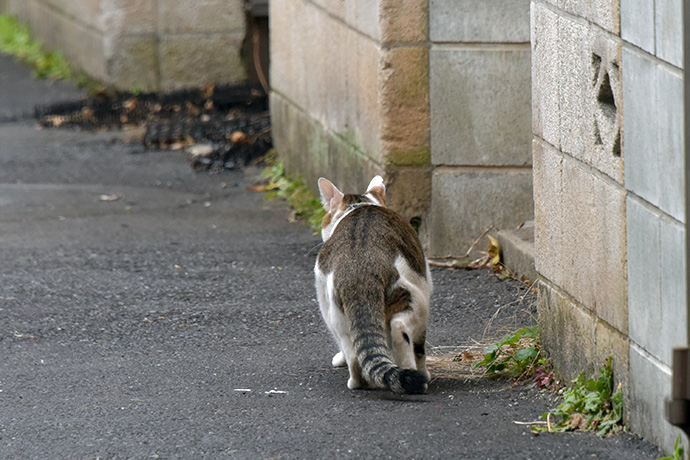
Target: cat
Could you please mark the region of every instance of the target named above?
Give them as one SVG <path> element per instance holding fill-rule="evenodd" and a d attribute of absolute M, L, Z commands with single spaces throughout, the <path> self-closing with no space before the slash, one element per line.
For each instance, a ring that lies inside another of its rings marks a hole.
<path fill-rule="evenodd" d="M 344 194 L 325 177 L 318 180 L 322 205 L 327 213 L 323 219 L 321 235 L 324 242 L 319 252 L 314 270 L 317 296 L 323 318 L 341 350 L 333 357 L 332 366 L 337 367 L 347 365 L 349 371 L 348 388 L 353 389 L 370 386 L 390 390 L 397 393 L 424 393 L 427 389 L 430 376 L 426 368 L 425 342 L 432 283 L 429 267 L 416 232 L 401 216 L 386 207 L 386 189 L 381 176 L 376 176 L 371 181 L 364 195 Z"/>

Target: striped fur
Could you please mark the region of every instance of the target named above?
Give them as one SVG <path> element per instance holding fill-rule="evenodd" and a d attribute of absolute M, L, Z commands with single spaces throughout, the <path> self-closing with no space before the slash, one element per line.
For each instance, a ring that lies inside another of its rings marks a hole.
<path fill-rule="evenodd" d="M 343 194 L 331 183 L 323 178 L 319 180 L 322 202 L 327 213 L 323 221 L 322 235 L 324 242 L 315 266 L 316 288 L 322 315 L 341 351 L 333 357 L 333 366 L 347 365 L 350 375 L 347 387 L 354 389 L 367 385 L 390 390 L 397 393 L 421 393 L 426 391 L 429 376 L 426 370 L 424 349 L 431 285 L 429 269 L 416 233 L 399 215 L 385 207 L 385 187 L 381 176 L 375 176 L 364 195 Z"/>

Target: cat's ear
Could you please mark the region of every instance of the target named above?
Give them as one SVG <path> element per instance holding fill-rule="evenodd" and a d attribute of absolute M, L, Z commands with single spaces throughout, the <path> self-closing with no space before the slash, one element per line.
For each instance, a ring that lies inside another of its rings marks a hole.
<path fill-rule="evenodd" d="M 338 207 L 342 201 L 344 194 L 332 183 L 323 177 L 318 179 L 318 185 L 321 197 L 321 202 L 324 208 L 328 212 L 330 212 Z"/>
<path fill-rule="evenodd" d="M 372 179 L 367 188 L 366 196 L 367 195 L 377 201 L 381 206 L 385 206 L 386 196 L 386 190 L 382 176 L 378 175 Z"/>

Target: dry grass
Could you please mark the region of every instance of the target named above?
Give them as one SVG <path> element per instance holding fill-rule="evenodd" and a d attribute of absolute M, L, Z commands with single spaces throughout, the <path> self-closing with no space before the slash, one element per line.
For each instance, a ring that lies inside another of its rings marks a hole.
<path fill-rule="evenodd" d="M 431 375 L 432 379 L 436 378 L 466 380 L 478 379 L 484 377 L 484 370 L 472 366 L 483 359 L 483 351 L 490 343 L 485 344 L 478 344 L 463 346 L 441 347 L 430 347 L 427 357 L 427 368 Z"/>
<path fill-rule="evenodd" d="M 483 350 L 496 343 L 499 339 L 485 340 L 484 343 L 476 343 L 471 345 L 459 346 L 429 347 L 427 357 L 427 368 L 431 375 L 432 380 L 436 378 L 462 380 L 477 380 L 483 378 L 494 378 L 499 377 L 502 373 L 494 373 L 487 375 L 485 367 L 474 367 L 475 364 L 484 358 Z M 532 345 L 532 339 L 523 337 L 514 345 L 514 349 L 524 348 Z M 509 349 L 509 345 L 502 348 Z"/>

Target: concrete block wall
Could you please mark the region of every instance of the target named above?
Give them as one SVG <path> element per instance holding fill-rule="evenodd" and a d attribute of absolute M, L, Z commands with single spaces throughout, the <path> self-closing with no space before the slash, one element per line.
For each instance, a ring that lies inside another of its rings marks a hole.
<path fill-rule="evenodd" d="M 284 0 L 270 3 L 271 53 L 271 106 L 274 142 L 289 171 L 298 172 L 315 188 L 318 176 L 326 176 L 348 191 L 362 191 L 374 174 L 384 174 L 389 188 L 390 205 L 408 218 L 424 216 L 429 206 L 430 186 L 429 151 L 428 0 L 397 1 L 393 0 Z"/>
<path fill-rule="evenodd" d="M 531 154 L 530 57 L 529 0 L 508 0 L 499 2 L 467 0 L 430 0 L 429 9 L 430 35 L 430 80 L 432 203 L 429 219 L 430 254 L 440 256 L 463 253 L 490 224 L 500 229 L 513 229 L 533 216 Z"/>
<path fill-rule="evenodd" d="M 61 51 L 72 65 L 99 80 L 123 89 L 166 90 L 203 85 L 209 82 L 226 83 L 239 83 L 244 81 L 247 74 L 241 53 L 245 32 L 244 0 L 210 0 L 198 1 L 164 0 L 6 0 L 1 5 L 3 13 L 14 14 L 30 26 L 33 34 L 43 42 L 44 46 Z"/>
<path fill-rule="evenodd" d="M 628 265 L 628 290 L 631 397 L 635 403 L 635 410 L 630 412 L 630 424 L 633 429 L 644 434 L 670 451 L 678 431 L 664 420 L 663 400 L 671 394 L 671 352 L 673 347 L 687 345 L 687 327 L 685 245 L 685 185 L 684 168 L 683 57 L 682 0 L 656 0 L 652 2 L 620 1 L 622 47 L 623 123 L 623 144 L 625 159 Z"/>
<path fill-rule="evenodd" d="M 529 0 L 511 0 L 500 3 L 463 0 L 416 0 L 401 2 L 394 0 L 288 0 L 271 3 L 271 101 L 274 141 L 289 170 L 300 172 L 312 185 L 320 175 L 327 176 L 350 191 L 364 188 L 372 174 L 385 174 L 392 206 L 408 218 L 422 217 L 421 235 L 430 255 L 462 254 L 489 225 L 512 229 L 533 216 L 531 170 Z"/>
<path fill-rule="evenodd" d="M 538 307 L 543 339 L 563 377 L 569 378 L 584 370 L 594 372 L 608 355 L 613 355 L 615 379 L 624 385 L 626 423 L 636 432 L 671 452 L 678 431 L 664 420 L 663 400 L 670 395 L 671 348 L 686 345 L 685 251 L 683 101 L 681 0 L 533 0 L 531 5 L 532 81 L 536 268 L 540 276 Z"/>

